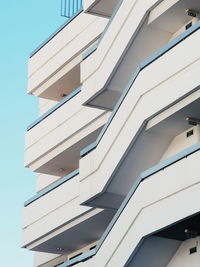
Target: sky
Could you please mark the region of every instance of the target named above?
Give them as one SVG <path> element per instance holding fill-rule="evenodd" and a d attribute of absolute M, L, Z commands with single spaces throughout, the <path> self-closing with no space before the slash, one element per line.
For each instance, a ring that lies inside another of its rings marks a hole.
<path fill-rule="evenodd" d="M 0 112 L 1 127 L 0 134 L 0 165 L 1 169 L 0 186 L 0 208 L 1 212 L 0 229 L 0 257 L 1 261 L 0 265 L 4 267 L 33 267 L 33 256 L 32 252 L 20 248 L 22 235 L 21 224 L 22 226 L 22 214 L 23 202 L 35 194 L 35 181 L 36 175 L 28 169 L 24 168 L 24 138 L 26 127 L 36 119 L 38 115 L 38 100 L 33 96 L 26 95 L 27 85 L 27 67 L 29 54 L 61 25 L 67 20 L 60 16 L 60 0 L 16 0 L 6 1 L 0 0 L 1 11 L 0 22 L 1 27 L 0 52 L 0 95 L 1 99 Z"/>

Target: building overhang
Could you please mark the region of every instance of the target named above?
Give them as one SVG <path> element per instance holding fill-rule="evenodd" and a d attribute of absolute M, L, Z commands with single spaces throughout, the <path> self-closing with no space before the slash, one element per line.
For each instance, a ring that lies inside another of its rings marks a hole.
<path fill-rule="evenodd" d="M 30 250 L 41 252 L 45 252 L 57 254 L 61 255 L 62 254 L 69 254 L 81 249 L 93 243 L 98 241 L 108 225 L 115 213 L 115 210 L 103 210 L 97 209 L 95 210 L 91 210 L 75 220 L 67 224 L 56 229 L 47 235 L 38 239 L 31 243 L 24 246 Z"/>
<path fill-rule="evenodd" d="M 109 17 L 112 15 L 113 11 L 114 10 L 116 6 L 119 1 L 120 0 L 85 0 L 84 3 L 84 12 L 87 13 L 99 16 L 105 17 Z"/>
<path fill-rule="evenodd" d="M 188 8 L 200 10 L 200 5 L 198 0 L 192 1 L 184 0 L 182 1 L 174 1 L 170 5 L 167 1 L 157 2 L 146 11 L 140 21 L 133 25 L 133 31 L 125 36 L 123 34 L 123 29 L 125 26 L 119 28 L 121 21 L 115 22 L 115 16 L 101 36 L 101 41 L 94 53 L 81 63 L 81 72 L 82 80 L 88 88 L 84 95 L 85 104 L 94 107 L 108 109 L 113 109 L 124 89 L 121 85 L 124 78 L 122 74 L 129 73 L 130 69 L 133 71 L 141 67 L 141 62 L 147 58 L 155 52 L 155 55 L 160 48 L 164 49 L 164 45 L 168 46 L 168 43 L 178 35 L 185 31 L 185 29 L 179 32 L 177 32 L 193 18 L 187 15 L 185 10 Z M 118 45 L 114 46 L 121 35 L 124 45 L 127 41 L 127 45 L 121 53 L 120 51 L 121 46 L 119 41 Z M 118 34 L 114 43 L 110 44 L 112 41 L 110 36 L 114 35 L 116 31 Z M 129 50 L 131 50 L 130 55 L 133 55 L 130 63 L 127 59 Z M 142 45 L 138 46 L 137 43 L 143 44 L 148 43 L 148 48 Z M 97 81 L 93 88 L 92 86 L 93 81 Z M 110 62 L 113 62 L 112 64 L 113 68 L 109 66 Z M 118 58 L 118 60 L 114 63 L 114 58 Z M 150 38 L 155 41 L 152 43 L 150 42 Z M 106 50 L 106 46 L 110 45 L 108 50 Z M 127 15 L 131 17 L 131 13 Z M 112 26 L 115 25 L 115 30 Z M 112 52 L 109 51 L 112 47 Z M 134 15 L 134 8 L 132 12 Z M 118 13 L 122 12 L 120 9 Z M 117 13 L 116 17 L 120 15 Z M 105 52 L 106 57 L 103 56 Z M 115 77 L 121 77 L 118 79 Z M 118 33 L 117 30 L 119 26 Z"/>

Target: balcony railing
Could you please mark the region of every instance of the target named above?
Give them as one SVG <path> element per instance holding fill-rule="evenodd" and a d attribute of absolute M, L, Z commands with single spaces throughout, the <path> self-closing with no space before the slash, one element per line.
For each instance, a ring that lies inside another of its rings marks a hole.
<path fill-rule="evenodd" d="M 61 0 L 61 16 L 63 16 L 67 18 L 71 18 L 72 17 L 81 9 L 82 9 L 82 0 Z"/>
<path fill-rule="evenodd" d="M 77 94 L 81 92 L 81 87 L 78 88 L 73 91 L 57 104 L 52 108 L 46 112 L 31 124 L 27 127 L 27 131 L 31 130 L 33 128 L 49 116 L 61 107 L 67 102 L 77 95 Z"/>
<path fill-rule="evenodd" d="M 50 192 L 54 190 L 65 183 L 79 174 L 79 169 L 78 169 L 76 170 L 75 170 L 70 173 L 64 177 L 53 183 L 46 188 L 42 190 L 32 197 L 26 201 L 24 203 L 24 207 L 26 207 L 35 201 L 39 199 Z"/>
<path fill-rule="evenodd" d="M 33 51 L 31 52 L 30 57 L 30 58 L 33 56 L 50 41 L 64 28 L 72 21 L 83 11 L 82 0 L 61 0 L 61 15 L 67 18 L 67 21 L 62 25 L 53 33 L 40 45 Z"/>

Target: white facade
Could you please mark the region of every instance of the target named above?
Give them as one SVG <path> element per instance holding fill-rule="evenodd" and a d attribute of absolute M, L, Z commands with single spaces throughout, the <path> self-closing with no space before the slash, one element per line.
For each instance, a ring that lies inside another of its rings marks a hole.
<path fill-rule="evenodd" d="M 24 203 L 22 247 L 35 251 L 34 267 L 65 267 L 69 266 L 86 267 L 200 267 L 200 261 L 200 74 L 200 0 L 83 0 L 83 9 L 78 9 L 75 15 L 31 55 L 29 62 L 28 93 L 38 97 L 40 117 L 28 127 L 26 134 L 25 153 L 25 166 L 38 174 L 36 185 L 36 194 Z"/>

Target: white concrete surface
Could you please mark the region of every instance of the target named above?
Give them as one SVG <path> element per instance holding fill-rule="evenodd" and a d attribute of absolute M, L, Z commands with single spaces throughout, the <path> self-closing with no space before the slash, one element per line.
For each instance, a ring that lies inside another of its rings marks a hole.
<path fill-rule="evenodd" d="M 198 49 L 198 43 L 200 32 L 198 31 L 192 35 L 167 53 L 151 64 L 140 73 L 123 102 L 96 149 L 92 151 L 80 160 L 80 179 L 81 183 L 80 190 L 80 204 L 101 192 L 103 188 L 110 178 L 118 163 L 126 151 L 128 147 L 140 128 L 141 124 L 148 118 L 179 99 L 190 93 L 194 88 L 198 87 L 200 82 L 198 73 L 198 69 L 200 65 Z M 161 70 L 159 75 L 155 75 L 158 69 Z M 193 46 L 190 54 L 186 52 Z M 183 53 L 186 56 L 182 57 Z"/>
<path fill-rule="evenodd" d="M 31 129 L 26 133 L 25 150 L 25 166 L 30 168 L 34 171 L 59 176 L 63 176 L 63 173 L 59 172 L 59 169 L 65 169 L 64 174 L 68 173 L 77 168 L 78 168 L 79 153 L 80 149 L 91 142 L 93 142 L 96 137 L 96 135 L 89 137 L 90 134 L 93 133 L 103 126 L 107 120 L 110 113 L 105 111 L 82 106 L 82 101 L 81 92 L 74 97 Z M 68 155 L 69 159 L 59 165 L 59 163 L 56 157 L 63 152 L 67 153 L 68 150 L 71 155 Z M 42 168 L 45 164 L 52 160 L 55 162 L 51 163 L 50 170 L 48 167 Z"/>
<path fill-rule="evenodd" d="M 33 56 L 29 59 L 29 69 L 28 92 L 30 94 L 34 94 L 38 96 L 41 94 L 40 89 L 41 85 L 48 79 L 72 60 L 76 56 L 82 53 L 85 49 L 89 47 L 91 43 L 95 41 L 99 36 L 103 30 L 107 23 L 107 18 L 97 18 L 91 15 L 82 13 L 80 15 L 66 26 L 43 47 Z M 48 88 L 44 89 L 48 91 Z M 40 90 L 37 92 L 38 88 Z"/>
<path fill-rule="evenodd" d="M 186 217 L 199 212 L 199 204 L 200 198 L 199 191 L 200 189 L 199 164 L 198 164 L 200 152 L 199 151 L 186 158 L 149 177 L 149 178 L 142 182 L 115 224 L 97 254 L 92 259 L 80 264 L 76 266 L 84 266 L 91 267 L 95 266 L 99 267 L 108 266 L 124 266 L 130 256 L 142 238 L 147 235 Z"/>
<path fill-rule="evenodd" d="M 171 116 L 200 98 L 199 84 L 200 54 L 200 31 L 197 31 L 141 71 L 97 147 L 80 159 L 79 151 L 95 140 L 101 128 L 109 118 L 110 111 L 83 106 L 87 104 L 103 106 L 112 108 L 124 90 L 131 74 L 139 63 L 184 30 L 183 26 L 192 19 L 185 12 L 186 7 L 200 10 L 199 0 L 124 0 L 107 28 L 108 19 L 102 16 L 110 17 L 117 2 L 116 0 L 84 0 L 84 12 L 80 14 L 29 59 L 29 70 L 28 93 L 39 97 L 39 114 L 44 114 L 67 94 L 82 84 L 81 92 L 33 128 L 26 133 L 25 156 L 25 166 L 40 174 L 37 179 L 36 192 L 40 191 L 78 167 L 80 174 L 25 207 L 23 211 L 23 234 L 22 247 L 41 252 L 35 252 L 34 267 L 53 267 L 82 251 L 87 251 L 94 242 L 96 243 L 113 217 L 115 209 L 106 210 L 79 205 L 100 194 L 110 182 L 107 198 L 108 206 L 118 196 L 123 198 L 127 192 L 124 188 L 125 180 L 119 179 L 121 174 L 135 178 L 130 163 L 136 157 L 128 154 L 131 143 L 133 151 L 140 141 L 138 135 L 142 124 L 144 133 L 155 133 L 155 129 Z M 200 151 L 196 152 L 161 170 L 142 181 L 115 223 L 96 255 L 84 262 L 76 264 L 77 267 L 124 267 L 130 256 L 144 237 L 187 217 L 199 212 L 200 190 L 200 167 L 199 163 Z M 172 267 L 195 267 L 200 266 L 199 237 L 182 243 L 167 266 Z M 164 135 L 158 141 L 165 143 L 166 149 L 159 161 L 168 158 L 200 140 L 199 126 L 195 126 L 193 135 L 185 139 L 186 132 L 179 131 L 167 141 Z M 81 55 L 99 41 L 98 49 L 83 61 Z M 188 247 L 196 245 L 199 252 L 188 256 Z M 126 155 L 130 156 L 122 170 L 119 165 Z M 146 158 L 138 163 L 138 171 L 149 160 Z M 65 250 L 61 253 L 56 244 L 64 244 Z M 100 100 L 93 100 L 100 93 L 102 93 Z M 154 155 L 160 153 L 155 147 Z M 116 169 L 118 174 L 113 175 Z M 100 37 L 105 28 L 102 38 Z"/>

